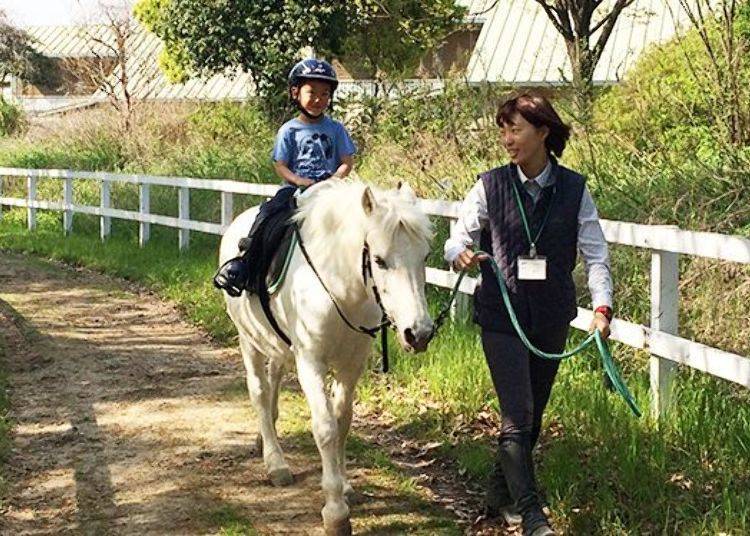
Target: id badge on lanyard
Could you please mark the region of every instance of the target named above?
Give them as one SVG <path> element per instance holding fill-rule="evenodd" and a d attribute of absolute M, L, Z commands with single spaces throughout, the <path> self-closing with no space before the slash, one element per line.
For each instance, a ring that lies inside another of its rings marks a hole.
<path fill-rule="evenodd" d="M 512 182 L 517 204 L 530 245 L 529 255 L 522 255 L 517 258 L 517 280 L 542 281 L 547 280 L 547 260 L 545 256 L 538 256 L 535 243 L 539 238 L 546 224 L 550 213 L 551 205 L 548 209 L 544 221 L 537 234 L 536 239 L 532 238 L 525 212 L 515 182 Z"/>
<path fill-rule="evenodd" d="M 535 245 L 532 244 L 529 255 L 523 255 L 518 257 L 517 262 L 517 280 L 533 280 L 542 281 L 547 279 L 547 264 L 546 257 L 537 255 Z"/>

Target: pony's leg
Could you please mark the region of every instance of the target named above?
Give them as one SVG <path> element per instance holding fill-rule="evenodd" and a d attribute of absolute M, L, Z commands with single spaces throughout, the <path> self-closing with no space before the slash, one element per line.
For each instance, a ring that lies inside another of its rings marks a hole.
<path fill-rule="evenodd" d="M 355 388 L 364 368 L 365 360 L 352 360 L 352 362 L 360 361 L 349 369 L 337 371 L 334 377 L 333 392 L 333 406 L 334 414 L 337 420 L 339 436 L 338 447 L 338 461 L 343 480 L 343 492 L 346 497 L 350 497 L 354 491 L 346 476 L 346 460 L 345 449 L 347 437 L 350 429 Z"/>
<path fill-rule="evenodd" d="M 343 496 L 343 481 L 338 460 L 338 425 L 326 392 L 325 379 L 328 367 L 319 359 L 306 355 L 297 355 L 296 359 L 299 382 L 307 399 L 311 412 L 313 433 L 322 461 L 322 487 L 325 497 L 325 504 L 322 510 L 323 521 L 326 534 L 340 536 L 351 534 L 351 526 L 349 518 L 349 508 Z"/>
<path fill-rule="evenodd" d="M 272 415 L 274 426 L 274 430 L 279 415 L 278 404 L 281 380 L 285 370 L 284 364 L 280 361 L 271 360 L 268 365 L 268 375 L 270 383 L 271 393 L 271 403 Z"/>
<path fill-rule="evenodd" d="M 246 380 L 250 398 L 255 408 L 259 421 L 260 434 L 262 438 L 262 453 L 265 466 L 272 483 L 277 486 L 289 485 L 293 482 L 293 478 L 285 459 L 276 434 L 272 408 L 272 393 L 269 385 L 264 362 L 264 356 L 253 347 L 246 335 L 240 335 L 240 346 L 246 371 Z"/>
<path fill-rule="evenodd" d="M 283 362 L 271 359 L 267 365 L 267 373 L 270 385 L 271 401 L 271 407 L 274 429 L 279 415 L 278 402 L 280 391 L 280 385 L 285 369 Z M 258 453 L 262 453 L 263 443 L 262 436 L 259 432 L 256 438 L 256 450 Z"/>

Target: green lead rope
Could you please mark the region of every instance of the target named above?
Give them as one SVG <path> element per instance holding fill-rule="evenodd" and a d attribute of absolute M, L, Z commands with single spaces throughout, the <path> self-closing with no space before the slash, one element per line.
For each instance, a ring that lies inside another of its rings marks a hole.
<path fill-rule="evenodd" d="M 538 349 L 530 342 L 519 323 L 511 302 L 505 280 L 494 258 L 486 252 L 477 250 L 476 255 L 486 255 L 498 282 L 504 302 L 513 326 L 524 345 L 533 353 L 542 358 L 550 360 L 561 360 L 577 354 L 595 342 L 601 358 L 604 369 L 614 388 L 622 397 L 632 411 L 637 417 L 641 417 L 641 412 L 621 376 L 609 350 L 607 343 L 598 329 L 594 330 L 582 343 L 572 350 L 559 354 L 547 353 Z M 452 292 L 449 304 L 455 299 L 461 281 L 466 274 L 462 270 Z M 442 311 L 436 323 L 439 327 L 449 307 Z"/>

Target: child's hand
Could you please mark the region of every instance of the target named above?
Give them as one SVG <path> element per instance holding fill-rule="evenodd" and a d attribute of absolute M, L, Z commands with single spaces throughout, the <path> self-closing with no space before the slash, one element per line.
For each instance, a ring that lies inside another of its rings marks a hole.
<path fill-rule="evenodd" d="M 298 186 L 304 188 L 306 188 L 315 184 L 314 180 L 308 178 L 304 178 L 300 177 L 298 182 Z"/>

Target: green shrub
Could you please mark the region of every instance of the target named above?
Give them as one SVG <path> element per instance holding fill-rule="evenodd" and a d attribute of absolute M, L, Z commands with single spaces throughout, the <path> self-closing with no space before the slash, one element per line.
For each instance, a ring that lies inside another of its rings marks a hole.
<path fill-rule="evenodd" d="M 11 143 L 0 145 L 0 165 L 5 166 L 44 169 L 69 169 L 91 171 L 121 171 L 124 167 L 126 158 L 124 154 L 123 141 L 110 133 L 102 132 L 98 135 L 81 137 L 73 135 L 67 139 L 60 140 L 56 139 L 43 142 L 20 140 L 15 140 Z"/>
<path fill-rule="evenodd" d="M 13 135 L 23 131 L 26 127 L 26 119 L 22 110 L 18 107 L 7 101 L 0 96 L 0 137 Z"/>
<path fill-rule="evenodd" d="M 497 164 L 500 158 L 498 130 L 494 123 L 494 117 L 498 104 L 507 92 L 504 88 L 487 85 L 473 87 L 461 82 L 446 80 L 443 93 L 433 93 L 427 89 L 418 89 L 404 94 L 398 99 L 390 100 L 370 98 L 347 99 L 341 103 L 343 114 L 361 150 L 357 165 L 358 172 L 367 179 L 388 186 L 400 181 L 408 181 L 421 196 L 439 198 L 460 199 L 473 182 L 477 172 Z"/>
<path fill-rule="evenodd" d="M 252 101 L 246 104 L 239 104 L 231 102 L 224 102 L 217 104 L 207 104 L 197 107 L 188 117 L 188 121 L 191 127 L 191 132 L 208 140 L 223 142 L 236 143 L 241 140 L 261 141 L 266 146 L 273 138 L 275 130 L 265 117 L 261 109 Z"/>
<path fill-rule="evenodd" d="M 578 135 L 571 145 L 569 161 L 588 176 L 601 213 L 610 218 L 653 223 L 675 224 L 681 227 L 728 233 L 741 233 L 750 227 L 750 214 L 746 209 L 750 198 L 750 147 L 732 137 L 727 125 L 727 96 L 712 77 L 713 66 L 701 38 L 694 29 L 669 42 L 652 47 L 645 52 L 623 82 L 604 92 L 595 104 L 594 124 Z M 738 63 L 741 78 L 750 82 L 750 62 L 745 58 Z M 750 100 L 749 83 L 739 89 L 745 108 Z M 719 25 L 709 26 L 709 40 L 719 40 Z M 722 65 L 721 53 L 717 53 L 717 63 Z M 744 26 L 740 21 L 737 25 L 739 32 Z"/>

